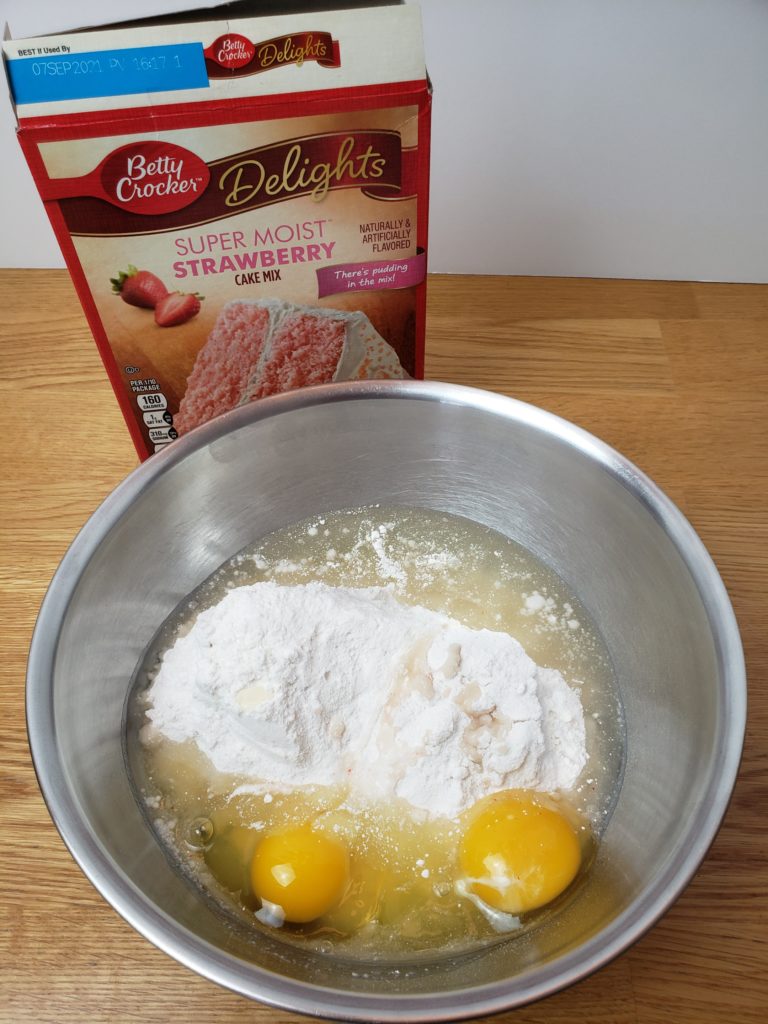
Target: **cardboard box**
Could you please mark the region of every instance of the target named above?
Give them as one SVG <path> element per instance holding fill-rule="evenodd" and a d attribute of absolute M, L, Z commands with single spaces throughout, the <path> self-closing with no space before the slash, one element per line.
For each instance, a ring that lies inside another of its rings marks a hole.
<path fill-rule="evenodd" d="M 240 404 L 295 387 L 350 378 L 422 376 L 428 205 L 430 90 L 424 63 L 419 10 L 410 4 L 252 18 L 145 24 L 4 42 L 3 51 L 18 121 L 18 135 L 139 454 L 143 459 L 201 423 Z"/>

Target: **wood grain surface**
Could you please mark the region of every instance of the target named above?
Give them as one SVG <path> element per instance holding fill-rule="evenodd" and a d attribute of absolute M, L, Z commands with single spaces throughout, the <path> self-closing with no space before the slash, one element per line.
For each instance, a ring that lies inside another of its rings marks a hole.
<path fill-rule="evenodd" d="M 740 776 L 723 828 L 693 882 L 661 922 L 626 954 L 587 980 L 541 1003 L 495 1018 L 499 1023 L 742 1024 L 764 1020 L 768 1006 L 768 484 L 768 286 L 439 276 L 430 281 L 426 376 L 492 389 L 538 404 L 590 430 L 634 460 L 680 505 L 712 553 L 731 595 L 745 645 L 750 691 L 748 734 Z M 61 842 L 39 794 L 27 746 L 24 717 L 25 664 L 35 617 L 46 587 L 70 540 L 102 499 L 138 462 L 66 271 L 1 271 L 0 276 L 0 374 L 3 457 L 0 494 L 2 540 L 0 690 L 0 1022 L 196 1022 L 286 1024 L 301 1018 L 254 1004 L 204 981 L 157 950 L 124 923 L 88 883 Z"/>

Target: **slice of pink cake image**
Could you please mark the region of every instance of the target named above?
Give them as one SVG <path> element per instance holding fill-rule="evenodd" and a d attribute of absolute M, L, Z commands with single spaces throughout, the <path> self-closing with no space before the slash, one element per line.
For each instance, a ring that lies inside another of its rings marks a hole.
<path fill-rule="evenodd" d="M 207 341 L 198 353 L 174 422 L 175 429 L 182 434 L 224 412 L 257 399 L 308 385 L 358 379 L 404 378 L 408 376 L 393 349 L 376 331 L 363 312 L 349 312 L 298 305 L 276 299 L 260 300 L 233 300 L 223 307 Z"/>

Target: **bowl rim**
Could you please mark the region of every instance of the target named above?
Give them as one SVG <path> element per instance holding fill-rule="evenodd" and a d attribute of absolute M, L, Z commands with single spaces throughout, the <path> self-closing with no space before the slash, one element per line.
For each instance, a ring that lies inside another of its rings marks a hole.
<path fill-rule="evenodd" d="M 347 382 L 316 386 L 267 398 L 208 421 L 138 466 L 107 496 L 79 531 L 55 572 L 41 606 L 30 647 L 26 687 L 27 731 L 35 772 L 52 820 L 76 862 L 97 890 L 134 929 L 173 958 L 217 984 L 278 1009 L 345 1020 L 435 1022 L 482 1016 L 525 1005 L 568 987 L 613 960 L 645 934 L 679 897 L 701 864 L 722 823 L 737 776 L 746 728 L 746 671 L 738 626 L 725 586 L 705 546 L 681 511 L 651 479 L 620 453 L 585 430 L 552 413 L 520 400 L 462 385 L 407 380 Z M 709 620 L 721 674 L 722 725 L 705 798 L 689 823 L 686 848 L 668 863 L 653 886 L 577 949 L 508 979 L 468 988 L 448 989 L 428 994 L 382 995 L 326 988 L 280 975 L 226 953 L 187 930 L 155 906 L 127 877 L 90 831 L 73 792 L 68 787 L 58 756 L 51 686 L 59 628 L 82 571 L 111 528 L 154 481 L 202 448 L 255 422 L 312 406 L 354 400 L 422 400 L 469 407 L 538 429 L 561 440 L 593 460 L 631 492 L 666 531 L 690 573 Z"/>

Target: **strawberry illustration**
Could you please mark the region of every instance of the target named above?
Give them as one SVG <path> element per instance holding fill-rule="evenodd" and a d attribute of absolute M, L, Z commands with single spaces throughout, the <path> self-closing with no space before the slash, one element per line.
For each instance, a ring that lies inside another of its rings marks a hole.
<path fill-rule="evenodd" d="M 173 292 L 165 295 L 157 304 L 155 308 L 155 322 L 161 327 L 170 327 L 185 323 L 197 315 L 200 309 L 200 301 L 202 297 L 194 293 Z"/>
<path fill-rule="evenodd" d="M 168 294 L 168 290 L 160 279 L 150 271 L 144 270 L 138 270 L 134 265 L 129 265 L 127 271 L 120 271 L 117 277 L 110 279 L 114 293 L 119 295 L 128 304 L 144 308 L 155 308 L 160 300 Z"/>

